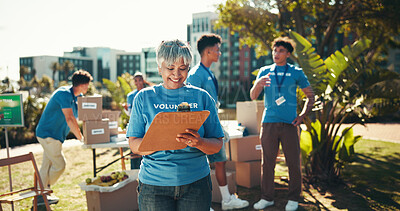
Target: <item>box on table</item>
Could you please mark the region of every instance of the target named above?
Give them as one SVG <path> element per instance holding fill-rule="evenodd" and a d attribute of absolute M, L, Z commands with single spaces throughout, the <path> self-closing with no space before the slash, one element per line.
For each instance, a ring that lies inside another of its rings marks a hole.
<path fill-rule="evenodd" d="M 110 192 L 90 191 L 86 191 L 86 195 L 87 205 L 88 211 L 107 211 L 112 210 L 127 211 L 138 210 L 137 193 L 137 189 L 138 183 L 137 178 L 138 170 L 130 170 L 126 173 L 131 177 L 136 176 L 136 178 L 132 178 L 132 180 L 119 189 Z"/>
<path fill-rule="evenodd" d="M 109 126 L 110 134 L 111 136 L 116 135 L 118 135 L 119 131 L 118 133 L 119 122 L 119 118 L 121 111 L 105 110 L 103 110 L 102 113 L 102 118 L 108 118 L 109 120 Z"/>
<path fill-rule="evenodd" d="M 256 161 L 236 162 L 236 184 L 247 188 L 251 188 L 257 186 L 259 186 L 261 182 L 261 162 L 262 161 L 258 160 Z"/>
<path fill-rule="evenodd" d="M 87 144 L 91 144 L 106 143 L 110 142 L 110 138 L 109 121 L 108 119 L 103 119 L 101 120 L 92 120 L 84 121 L 83 124 L 83 129 L 84 143 Z"/>
<path fill-rule="evenodd" d="M 261 158 L 261 145 L 260 140 L 258 135 L 249 135 L 251 136 L 247 136 L 239 138 L 234 138 L 229 141 L 230 142 L 225 143 L 227 159 L 232 161 L 239 162 L 258 160 L 262 159 Z"/>
<path fill-rule="evenodd" d="M 79 96 L 78 99 L 78 119 L 83 121 L 92 120 L 101 120 L 102 118 L 102 97 L 101 95 L 99 96 Z"/>
<path fill-rule="evenodd" d="M 221 203 L 222 199 L 222 198 L 218 182 L 216 178 L 215 171 L 216 170 L 211 170 L 210 175 L 211 175 L 212 185 L 212 202 L 214 202 Z M 226 176 L 228 187 L 230 193 L 235 193 L 237 192 L 236 179 L 235 173 L 234 171 L 226 170 Z"/>
<path fill-rule="evenodd" d="M 246 101 L 242 102 L 237 102 L 236 107 L 236 116 L 238 123 L 246 127 L 250 135 L 251 134 L 258 134 L 260 133 L 262 117 L 264 109 L 264 102 L 262 101 Z"/>

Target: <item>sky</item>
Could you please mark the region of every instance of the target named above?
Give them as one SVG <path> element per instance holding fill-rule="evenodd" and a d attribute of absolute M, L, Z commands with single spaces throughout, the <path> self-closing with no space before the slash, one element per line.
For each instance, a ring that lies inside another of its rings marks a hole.
<path fill-rule="evenodd" d="M 142 48 L 157 46 L 162 40 L 179 38 L 186 41 L 186 26 L 192 22 L 192 14 L 202 12 L 215 12 L 217 4 L 224 2 L 224 0 L 0 0 L 0 79 L 4 79 L 7 75 L 11 80 L 18 80 L 19 74 L 19 57 L 48 55 L 55 56 L 63 56 L 64 52 L 72 51 L 74 47 L 80 46 L 85 47 L 108 47 L 133 52 L 140 52 Z"/>

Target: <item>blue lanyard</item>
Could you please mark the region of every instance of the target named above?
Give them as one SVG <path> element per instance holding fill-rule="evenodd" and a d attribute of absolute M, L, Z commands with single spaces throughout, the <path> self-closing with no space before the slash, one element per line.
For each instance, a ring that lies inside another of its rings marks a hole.
<path fill-rule="evenodd" d="M 286 63 L 284 75 L 282 77 L 281 81 L 279 81 L 277 71 L 276 65 L 274 69 L 276 82 L 277 84 L 279 95 L 280 93 L 280 91 L 284 81 L 286 74 L 288 70 L 288 66 Z"/>
<path fill-rule="evenodd" d="M 207 73 L 209 74 L 212 79 L 216 89 L 217 97 L 218 95 L 218 85 L 217 80 L 213 74 L 211 74 L 210 70 L 205 65 L 200 62 L 200 64 L 205 70 L 206 68 Z"/>

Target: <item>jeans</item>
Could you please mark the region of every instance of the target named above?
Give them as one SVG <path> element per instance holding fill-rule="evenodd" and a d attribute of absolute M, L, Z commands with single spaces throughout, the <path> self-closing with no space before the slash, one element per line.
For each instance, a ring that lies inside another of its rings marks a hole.
<path fill-rule="evenodd" d="M 179 186 L 156 186 L 145 184 L 139 181 L 138 191 L 139 195 L 138 194 L 139 210 L 142 211 L 161 211 L 159 210 L 168 211 L 208 211 L 210 210 L 212 195 L 212 185 L 210 175 L 190 184 Z"/>

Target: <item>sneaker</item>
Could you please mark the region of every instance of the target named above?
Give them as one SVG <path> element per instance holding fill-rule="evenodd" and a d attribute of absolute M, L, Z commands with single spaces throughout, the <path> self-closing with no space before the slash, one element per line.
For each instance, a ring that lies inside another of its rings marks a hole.
<path fill-rule="evenodd" d="M 210 207 L 210 211 L 214 211 L 214 209 Z"/>
<path fill-rule="evenodd" d="M 298 202 L 290 200 L 289 200 L 285 208 L 286 211 L 296 211 L 298 208 Z"/>
<path fill-rule="evenodd" d="M 50 205 L 51 204 L 57 204 L 59 202 L 59 198 L 54 196 L 48 195 L 47 194 L 47 199 Z M 37 198 L 37 202 L 38 200 L 37 204 L 38 206 L 43 205 L 45 205 L 44 200 L 42 195 L 39 195 Z"/>
<path fill-rule="evenodd" d="M 263 199 L 259 200 L 257 203 L 256 202 L 253 206 L 254 209 L 261 210 L 266 208 L 267 207 L 274 205 L 274 201 L 269 201 Z"/>
<path fill-rule="evenodd" d="M 245 200 L 239 199 L 236 194 L 232 194 L 229 201 L 223 201 L 221 202 L 222 206 L 222 210 L 238 209 L 243 208 L 249 206 L 249 202 Z"/>

